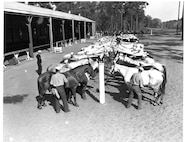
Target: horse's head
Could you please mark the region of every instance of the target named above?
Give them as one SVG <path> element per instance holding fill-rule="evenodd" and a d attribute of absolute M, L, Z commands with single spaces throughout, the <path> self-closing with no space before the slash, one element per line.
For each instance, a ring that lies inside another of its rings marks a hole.
<path fill-rule="evenodd" d="M 99 69 L 98 68 L 99 64 L 98 63 L 98 59 L 94 59 L 94 61 L 92 58 L 88 58 L 88 61 L 91 66 L 92 66 L 93 70 Z"/>
<path fill-rule="evenodd" d="M 94 71 L 92 66 L 90 65 L 86 68 L 85 68 L 84 72 L 89 74 L 93 79 L 96 75 Z"/>

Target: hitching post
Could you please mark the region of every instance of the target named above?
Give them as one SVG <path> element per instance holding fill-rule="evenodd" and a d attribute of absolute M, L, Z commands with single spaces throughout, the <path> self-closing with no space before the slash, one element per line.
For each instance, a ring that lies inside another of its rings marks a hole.
<path fill-rule="evenodd" d="M 101 62 L 99 64 L 99 85 L 100 99 L 100 103 L 103 104 L 105 103 L 105 90 L 104 75 L 104 64 L 105 63 Z"/>

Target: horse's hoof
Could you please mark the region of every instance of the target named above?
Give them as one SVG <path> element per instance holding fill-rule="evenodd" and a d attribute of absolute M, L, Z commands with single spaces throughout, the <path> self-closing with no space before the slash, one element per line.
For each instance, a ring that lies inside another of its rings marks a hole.
<path fill-rule="evenodd" d="M 151 104 L 154 106 L 156 106 L 158 104 L 154 102 L 154 103 Z"/>
<path fill-rule="evenodd" d="M 64 111 L 66 113 L 71 111 L 69 109 Z"/>
<path fill-rule="evenodd" d="M 131 106 L 132 105 L 127 105 L 127 108 L 130 108 Z"/>
<path fill-rule="evenodd" d="M 79 107 L 79 105 L 78 104 L 74 104 L 74 106 Z"/>
<path fill-rule="evenodd" d="M 139 110 L 143 109 L 139 106 L 138 109 Z"/>
<path fill-rule="evenodd" d="M 81 97 L 83 98 L 81 99 L 86 100 L 86 97 L 84 96 Z"/>
<path fill-rule="evenodd" d="M 163 101 L 161 99 L 160 104 L 163 104 Z"/>
<path fill-rule="evenodd" d="M 48 106 L 46 104 L 42 104 L 43 108 L 44 107 Z"/>
<path fill-rule="evenodd" d="M 40 111 L 42 108 L 41 106 L 37 106 L 37 107 Z"/>
<path fill-rule="evenodd" d="M 73 103 L 71 100 L 67 102 L 70 104 L 74 104 Z"/>

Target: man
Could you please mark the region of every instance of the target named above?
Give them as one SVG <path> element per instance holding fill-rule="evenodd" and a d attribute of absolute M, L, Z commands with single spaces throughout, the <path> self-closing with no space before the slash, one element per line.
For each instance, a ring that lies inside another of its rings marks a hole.
<path fill-rule="evenodd" d="M 127 107 L 128 108 L 130 107 L 135 93 L 136 95 L 137 93 L 138 99 L 138 109 L 142 109 L 141 108 L 142 95 L 141 88 L 144 87 L 143 84 L 143 78 L 141 74 L 141 73 L 144 69 L 141 67 L 139 67 L 139 72 L 132 75 L 132 76 L 130 80 L 130 94 Z"/>
<path fill-rule="evenodd" d="M 37 71 L 38 75 L 42 74 L 42 63 L 41 54 L 41 50 L 39 50 L 37 55 L 36 56 L 37 60 L 38 70 Z"/>
<path fill-rule="evenodd" d="M 57 91 L 59 95 L 62 100 L 64 107 L 64 112 L 69 112 L 70 110 L 69 111 L 67 100 L 65 91 L 64 87 L 65 83 L 68 83 L 68 81 L 65 76 L 65 75 L 60 73 L 61 66 L 56 66 L 55 69 L 55 71 L 51 78 L 50 84 L 55 88 L 56 88 Z M 60 109 L 56 109 L 56 112 L 59 113 L 60 111 Z"/>

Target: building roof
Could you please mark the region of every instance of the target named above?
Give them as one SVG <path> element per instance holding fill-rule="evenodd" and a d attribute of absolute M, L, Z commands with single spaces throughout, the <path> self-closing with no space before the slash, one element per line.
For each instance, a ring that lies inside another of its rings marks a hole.
<path fill-rule="evenodd" d="M 51 10 L 52 9 L 43 8 L 35 6 L 29 5 L 23 3 L 13 2 L 4 2 L 4 11 L 6 12 L 10 12 L 23 14 L 28 15 L 33 15 L 51 17 L 64 19 L 80 21 L 92 22 L 96 22 L 92 20 L 81 16 L 67 13 L 59 11 Z"/>

